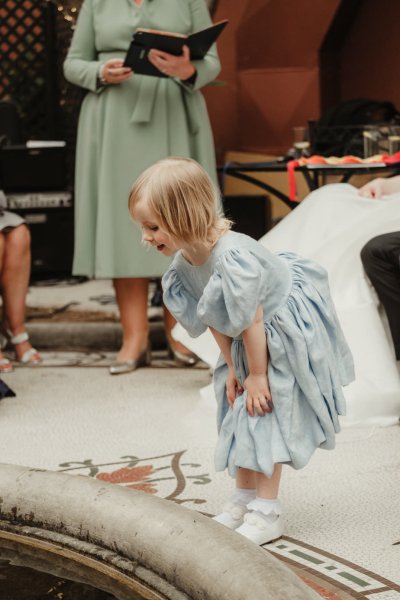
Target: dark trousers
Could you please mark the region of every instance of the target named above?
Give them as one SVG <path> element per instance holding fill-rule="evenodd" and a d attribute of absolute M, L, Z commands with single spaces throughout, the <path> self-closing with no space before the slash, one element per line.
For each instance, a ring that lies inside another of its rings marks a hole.
<path fill-rule="evenodd" d="M 386 311 L 395 349 L 396 359 L 400 360 L 400 231 L 391 233 L 383 234 L 373 238 L 364 246 L 361 252 L 361 258 L 365 271 L 374 287 L 380 300 Z"/>

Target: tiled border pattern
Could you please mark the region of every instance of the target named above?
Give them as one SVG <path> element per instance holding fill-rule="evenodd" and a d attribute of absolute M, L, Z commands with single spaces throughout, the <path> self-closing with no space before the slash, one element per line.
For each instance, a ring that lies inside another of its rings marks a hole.
<path fill-rule="evenodd" d="M 307 575 L 311 576 L 313 581 L 316 579 L 332 584 L 336 587 L 336 594 L 340 589 L 340 596 L 326 595 L 313 586 L 316 591 L 325 598 L 332 600 L 336 598 L 356 598 L 360 600 L 389 600 L 400 599 L 400 586 L 353 563 L 307 544 L 283 535 L 281 539 L 267 546 L 266 549 L 295 569 L 298 575 L 307 582 Z"/>

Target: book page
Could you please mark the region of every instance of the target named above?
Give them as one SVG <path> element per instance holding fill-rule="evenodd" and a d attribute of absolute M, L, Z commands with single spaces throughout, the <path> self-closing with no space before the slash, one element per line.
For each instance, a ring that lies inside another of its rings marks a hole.
<path fill-rule="evenodd" d="M 167 31 L 163 31 L 154 29 L 142 28 L 138 28 L 137 27 L 136 32 L 142 32 L 154 34 L 170 36 L 177 37 L 184 39 L 187 39 L 188 36 L 184 34 L 176 33 Z"/>

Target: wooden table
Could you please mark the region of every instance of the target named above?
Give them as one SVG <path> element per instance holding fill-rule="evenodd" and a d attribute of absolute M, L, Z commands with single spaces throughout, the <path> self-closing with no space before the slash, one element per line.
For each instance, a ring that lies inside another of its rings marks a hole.
<path fill-rule="evenodd" d="M 342 175 L 341 182 L 349 182 L 352 176 L 362 174 L 384 174 L 387 176 L 392 176 L 400 173 L 400 161 L 392 164 L 376 163 L 342 164 L 338 165 L 324 164 L 299 166 L 294 170 L 303 174 L 310 191 L 317 189 L 324 183 L 323 179 L 325 175 Z M 295 208 L 299 202 L 290 199 L 289 196 L 270 184 L 263 181 L 257 178 L 257 174 L 266 173 L 287 172 L 287 163 L 284 159 L 275 161 L 246 163 L 232 162 L 226 163 L 219 171 L 221 178 L 221 182 L 222 192 L 224 192 L 224 177 L 228 175 L 255 185 L 281 200 L 291 209 Z"/>

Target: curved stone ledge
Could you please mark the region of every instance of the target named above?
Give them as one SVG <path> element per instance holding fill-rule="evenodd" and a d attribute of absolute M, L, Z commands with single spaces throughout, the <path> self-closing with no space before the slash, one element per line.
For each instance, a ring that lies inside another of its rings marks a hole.
<path fill-rule="evenodd" d="M 87 583 L 108 591 L 121 600 L 140 598 L 178 600 L 190 599 L 197 600 L 284 600 L 315 600 L 319 597 L 313 592 L 284 565 L 269 553 L 197 512 L 148 494 L 97 481 L 86 477 L 0 464 L 0 554 L 13 557 L 14 562 Z"/>

